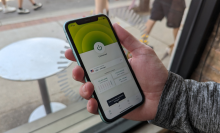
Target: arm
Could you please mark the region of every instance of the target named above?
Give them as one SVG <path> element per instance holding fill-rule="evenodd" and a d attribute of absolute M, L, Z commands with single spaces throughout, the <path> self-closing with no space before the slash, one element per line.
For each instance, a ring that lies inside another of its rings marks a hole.
<path fill-rule="evenodd" d="M 134 110 L 123 117 L 124 118 L 137 121 L 141 121 L 152 120 L 150 122 L 159 126 L 163 127 L 179 132 L 185 132 L 189 133 L 198 132 L 204 132 L 213 133 L 220 132 L 220 121 L 219 117 L 220 111 L 220 95 L 219 93 L 220 89 L 220 85 L 213 82 L 201 83 L 191 80 L 185 80 L 181 77 L 173 73 L 167 71 L 167 70 L 151 48 L 141 43 L 126 31 L 118 25 L 114 24 L 115 30 L 119 37 L 120 41 L 123 45 L 132 55 L 132 57 L 129 62 L 135 74 L 144 94 L 145 98 L 145 102 L 140 106 Z M 84 71 L 80 66 L 76 66 L 73 70 L 72 74 L 74 79 L 84 83 L 81 87 L 79 91 L 80 95 L 84 98 L 88 100 L 87 109 L 90 113 L 97 114 L 98 104 L 96 99 L 92 98 L 92 94 L 94 91 L 94 85 L 90 82 L 85 83 L 84 78 Z M 74 57 L 70 48 L 65 54 L 68 59 L 75 61 Z"/>
<path fill-rule="evenodd" d="M 220 84 L 212 82 L 200 83 L 196 81 L 192 80 L 185 80 L 181 77 L 169 71 L 169 76 L 165 86 L 160 100 L 156 117 L 150 123 L 172 130 L 179 132 L 185 132 L 189 133 L 196 132 L 204 132 L 213 133 L 220 132 Z"/>

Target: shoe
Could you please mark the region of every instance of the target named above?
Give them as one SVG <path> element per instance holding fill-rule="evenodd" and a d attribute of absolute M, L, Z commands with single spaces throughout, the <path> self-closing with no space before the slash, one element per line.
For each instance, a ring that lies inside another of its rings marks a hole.
<path fill-rule="evenodd" d="M 31 12 L 27 9 L 17 9 L 17 13 L 20 14 L 27 14 Z"/>
<path fill-rule="evenodd" d="M 4 10 L 2 9 L 4 8 L 0 7 L 0 11 Z"/>
<path fill-rule="evenodd" d="M 167 52 L 170 56 L 171 55 L 174 47 L 174 44 L 172 44 L 166 48 L 166 54 Z"/>
<path fill-rule="evenodd" d="M 163 57 L 161 58 L 161 62 L 162 61 L 166 58 L 171 55 L 174 47 L 174 44 L 172 44 L 165 49 L 165 53 Z"/>
<path fill-rule="evenodd" d="M 16 10 L 16 8 L 15 7 L 3 6 L 2 10 L 3 10 L 4 13 L 9 13 L 17 11 Z"/>
<path fill-rule="evenodd" d="M 35 3 L 37 4 L 33 6 L 34 8 L 34 10 L 36 10 L 42 7 L 43 6 L 42 3 Z"/>

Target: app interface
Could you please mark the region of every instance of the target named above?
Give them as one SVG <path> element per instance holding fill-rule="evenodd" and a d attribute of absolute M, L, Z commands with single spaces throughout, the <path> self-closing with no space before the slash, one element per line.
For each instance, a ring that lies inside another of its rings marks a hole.
<path fill-rule="evenodd" d="M 96 93 L 105 115 L 109 120 L 124 112 L 128 110 L 142 101 L 142 97 L 140 92 L 138 88 L 120 49 L 119 45 L 117 41 L 109 23 L 105 16 L 100 16 L 102 17 L 98 17 L 98 21 L 88 23 L 79 25 L 75 22 L 68 25 L 69 31 L 79 53 L 86 70 L 91 81 L 94 85 Z"/>

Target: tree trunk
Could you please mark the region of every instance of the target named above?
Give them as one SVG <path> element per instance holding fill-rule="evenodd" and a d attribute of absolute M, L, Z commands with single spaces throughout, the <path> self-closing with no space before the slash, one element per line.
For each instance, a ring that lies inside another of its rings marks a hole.
<path fill-rule="evenodd" d="M 140 0 L 139 7 L 139 11 L 142 12 L 149 12 L 149 6 L 150 0 Z"/>

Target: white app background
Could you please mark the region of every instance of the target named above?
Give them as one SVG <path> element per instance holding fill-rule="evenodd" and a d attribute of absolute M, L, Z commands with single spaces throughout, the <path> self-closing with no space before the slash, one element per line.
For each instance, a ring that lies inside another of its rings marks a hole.
<path fill-rule="evenodd" d="M 103 109 L 107 118 L 111 119 L 135 105 L 141 102 L 142 98 L 138 88 L 130 71 L 126 63 L 122 53 L 118 45 L 118 43 L 114 43 L 106 46 L 98 42 L 94 44 L 94 49 L 98 46 L 98 49 L 90 51 L 80 54 L 82 60 L 92 83 L 94 84 L 96 93 Z M 123 93 L 125 97 L 125 98 L 119 101 L 114 103 L 114 101 L 118 101 L 117 96 Z M 109 105 L 107 101 L 112 101 L 110 102 L 114 104 Z"/>

